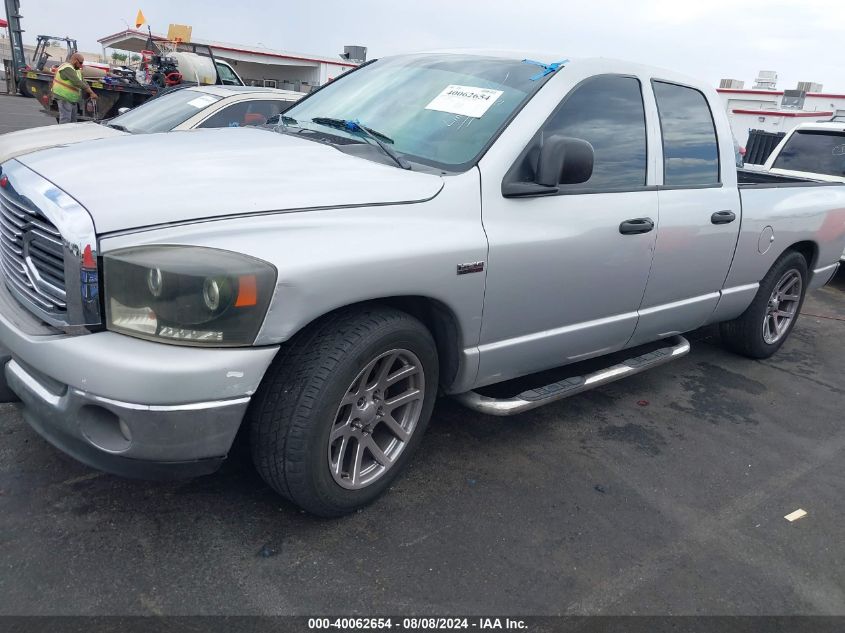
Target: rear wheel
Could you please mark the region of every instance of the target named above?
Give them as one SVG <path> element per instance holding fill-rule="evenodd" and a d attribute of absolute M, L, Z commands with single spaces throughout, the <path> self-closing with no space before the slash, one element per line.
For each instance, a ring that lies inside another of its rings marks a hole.
<path fill-rule="evenodd" d="M 278 492 L 310 512 L 323 516 L 338 516 L 355 510 L 375 500 L 396 478 L 412 456 L 429 421 L 438 386 L 437 350 L 429 332 L 417 319 L 394 309 L 375 308 L 367 310 L 344 311 L 325 317 L 299 334 L 284 347 L 253 401 L 248 416 L 253 459 L 261 476 Z"/>
<path fill-rule="evenodd" d="M 749 308 L 737 319 L 721 324 L 720 329 L 723 342 L 733 351 L 752 358 L 761 359 L 770 357 L 780 348 L 791 332 L 797 320 L 805 296 L 808 274 L 808 267 L 804 255 L 790 250 L 778 259 L 761 282 L 758 292 Z"/>
<path fill-rule="evenodd" d="M 21 96 L 28 97 L 32 97 L 28 89 L 28 84 L 26 78 L 21 78 L 18 84 L 18 91 Z"/>

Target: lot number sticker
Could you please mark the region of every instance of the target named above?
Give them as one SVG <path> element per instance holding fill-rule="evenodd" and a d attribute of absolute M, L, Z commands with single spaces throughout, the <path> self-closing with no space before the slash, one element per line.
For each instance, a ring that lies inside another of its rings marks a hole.
<path fill-rule="evenodd" d="M 202 95 L 188 102 L 188 105 L 192 106 L 198 109 L 206 107 L 216 102 L 215 98 L 209 95 Z"/>
<path fill-rule="evenodd" d="M 503 93 L 504 91 L 458 85 L 449 85 L 426 106 L 426 110 L 433 110 L 476 118 L 481 118 Z"/>

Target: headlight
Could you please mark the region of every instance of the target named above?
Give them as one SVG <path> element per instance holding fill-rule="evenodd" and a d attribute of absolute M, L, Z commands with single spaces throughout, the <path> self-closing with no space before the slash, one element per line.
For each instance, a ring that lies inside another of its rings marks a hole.
<path fill-rule="evenodd" d="M 252 344 L 264 319 L 274 290 L 276 275 L 275 268 L 264 261 L 223 250 L 189 246 L 142 246 L 110 252 L 103 257 L 106 317 L 108 329 L 139 337 L 186 345 L 235 346 Z"/>

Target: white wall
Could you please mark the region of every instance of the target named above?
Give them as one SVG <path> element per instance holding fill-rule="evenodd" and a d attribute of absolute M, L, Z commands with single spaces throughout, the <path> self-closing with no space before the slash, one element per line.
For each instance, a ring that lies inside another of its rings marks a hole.
<path fill-rule="evenodd" d="M 249 84 L 251 80 L 274 79 L 279 83 L 278 87 L 282 88 L 281 82 L 290 82 L 295 83 L 304 82 L 308 85 L 319 86 L 338 77 L 351 67 L 329 62 L 290 58 L 282 58 L 259 55 L 249 53 L 215 49 L 215 56 L 225 60 L 232 64 L 245 83 Z"/>
<path fill-rule="evenodd" d="M 351 67 L 328 63 L 322 63 L 320 70 L 320 85 L 321 85 L 337 78 L 345 72 L 351 69 L 349 68 Z"/>
<path fill-rule="evenodd" d="M 829 111 L 833 111 L 845 109 L 845 96 L 837 96 L 839 95 L 827 97 L 811 96 L 807 96 L 804 108 L 808 110 Z"/>
<path fill-rule="evenodd" d="M 740 145 L 746 145 L 750 129 L 759 129 L 771 132 L 787 132 L 800 124 L 817 120 L 813 117 L 788 117 L 765 111 L 777 110 L 780 106 L 782 95 L 763 92 L 718 92 L 727 113 L 732 130 Z M 805 100 L 803 112 L 845 112 L 845 95 L 812 96 L 808 95 Z M 734 113 L 736 109 L 745 110 L 760 110 L 759 114 Z M 825 119 L 830 118 L 830 114 L 820 114 L 818 120 Z"/>
<path fill-rule="evenodd" d="M 318 85 L 319 79 L 319 67 L 306 67 L 253 63 L 240 61 L 232 66 L 247 85 L 251 85 L 251 80 L 273 79 L 277 81 L 277 87 L 282 88 L 282 82 L 298 83 L 305 82 L 309 85 Z"/>

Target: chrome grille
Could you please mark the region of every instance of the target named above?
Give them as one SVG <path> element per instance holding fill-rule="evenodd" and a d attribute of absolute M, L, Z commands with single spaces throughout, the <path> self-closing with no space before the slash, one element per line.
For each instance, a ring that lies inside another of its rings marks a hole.
<path fill-rule="evenodd" d="M 48 314 L 63 318 L 67 312 L 65 278 L 64 247 L 60 231 L 37 210 L 12 199 L 0 188 L 0 262 L 7 285 Z"/>
<path fill-rule="evenodd" d="M 75 199 L 15 159 L 0 164 L 0 274 L 9 292 L 24 308 L 44 322 L 69 334 L 84 334 L 102 325 L 97 240 L 92 217 Z"/>

